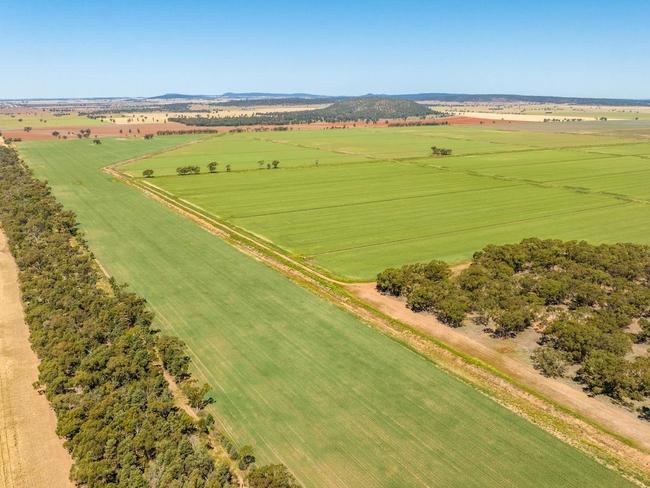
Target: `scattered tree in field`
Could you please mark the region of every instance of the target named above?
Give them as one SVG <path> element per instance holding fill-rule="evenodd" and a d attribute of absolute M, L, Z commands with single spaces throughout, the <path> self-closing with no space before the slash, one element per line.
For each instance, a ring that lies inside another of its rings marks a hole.
<path fill-rule="evenodd" d="M 226 167 L 225 166 L 227 172 L 230 172 L 231 170 L 231 165 L 229 164 L 227 164 Z"/>
<path fill-rule="evenodd" d="M 57 137 L 61 134 L 57 131 L 53 131 L 52 134 L 52 136 Z"/>
<path fill-rule="evenodd" d="M 215 173 L 217 170 L 218 163 L 214 161 L 208 164 L 208 169 L 210 173 Z"/>
<path fill-rule="evenodd" d="M 271 164 L 273 169 L 277 169 L 280 163 L 280 161 L 278 160 L 273 160 Z"/>
<path fill-rule="evenodd" d="M 261 160 L 259 161 L 257 161 L 257 162 L 259 169 L 263 169 L 263 168 L 265 165 L 265 161 Z"/>
<path fill-rule="evenodd" d="M 24 131 L 27 132 L 31 132 L 32 128 L 33 127 L 24 127 Z"/>
<path fill-rule="evenodd" d="M 148 140 L 153 139 L 154 135 L 152 134 L 145 134 L 144 137 L 145 140 Z"/>
<path fill-rule="evenodd" d="M 200 172 L 200 166 L 189 165 L 187 166 L 179 167 L 176 169 L 177 175 L 182 176 L 186 175 L 199 174 Z"/>
<path fill-rule="evenodd" d="M 150 178 L 154 176 L 154 170 L 150 169 L 144 169 L 142 173 L 143 177 L 148 178 Z"/>
<path fill-rule="evenodd" d="M 433 155 L 442 156 L 447 156 L 452 154 L 452 150 L 447 148 L 440 148 L 436 146 L 432 146 L 431 148 L 432 152 Z"/>
<path fill-rule="evenodd" d="M 102 143 L 101 139 L 97 138 L 93 139 L 93 144 L 97 145 L 101 145 Z"/>

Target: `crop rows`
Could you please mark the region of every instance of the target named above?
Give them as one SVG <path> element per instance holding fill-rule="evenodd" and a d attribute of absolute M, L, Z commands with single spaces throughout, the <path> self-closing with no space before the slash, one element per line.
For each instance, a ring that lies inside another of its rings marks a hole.
<path fill-rule="evenodd" d="M 197 373 L 215 387 L 213 411 L 233 437 L 255 445 L 262 462 L 281 460 L 308 487 L 378 486 L 513 487 L 541 486 L 628 486 L 623 479 L 519 417 L 417 355 L 253 259 L 242 254 L 197 225 L 100 171 L 101 166 L 141 154 L 148 144 L 165 138 L 146 142 L 106 140 L 99 147 L 87 141 L 23 143 L 20 150 L 39 177 L 47 178 L 64 205 L 76 212 L 91 247 L 104 267 L 120 281 L 126 281 L 150 302 L 164 331 L 179 335 L 189 346 Z M 196 181 L 225 175 L 181 178 Z"/>

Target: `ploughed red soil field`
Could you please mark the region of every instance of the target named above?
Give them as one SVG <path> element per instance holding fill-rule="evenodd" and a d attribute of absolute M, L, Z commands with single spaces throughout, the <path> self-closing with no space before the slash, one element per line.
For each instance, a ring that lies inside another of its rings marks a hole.
<path fill-rule="evenodd" d="M 253 130 L 275 127 L 267 125 L 250 125 L 238 127 L 222 126 L 205 127 L 201 126 L 190 126 L 175 122 L 165 123 L 117 124 L 110 124 L 87 127 L 91 130 L 90 137 L 141 137 L 147 134 L 155 134 L 159 131 L 182 131 L 201 130 L 217 132 L 226 132 L 233 129 L 241 128 L 245 130 Z M 19 138 L 23 140 L 52 140 L 65 136 L 69 139 L 75 139 L 82 127 L 57 126 L 53 125 L 45 128 L 34 128 L 28 132 L 22 129 L 2 129 L 2 135 L 5 139 L 10 138 Z M 410 120 L 406 122 L 391 120 L 381 120 L 375 123 L 371 122 L 339 122 L 335 123 L 319 122 L 308 124 L 290 124 L 291 130 L 299 130 L 320 129 L 328 127 L 383 127 L 413 125 L 436 125 L 432 124 L 425 124 L 420 120 Z M 515 122 L 500 120 L 490 120 L 473 117 L 457 116 L 435 119 L 435 124 L 446 123 L 450 125 L 502 125 L 524 124 L 527 122 Z M 53 132 L 58 132 L 58 135 L 53 135 Z"/>
<path fill-rule="evenodd" d="M 166 123 L 138 124 L 110 124 L 98 126 L 95 125 L 87 127 L 91 130 L 90 137 L 96 136 L 101 137 L 141 137 L 147 134 L 156 134 L 158 131 L 167 130 L 175 131 L 192 129 L 182 124 L 170 122 Z M 1 131 L 4 138 L 20 138 L 23 140 L 53 140 L 59 137 L 52 134 L 55 131 L 69 139 L 76 139 L 77 135 L 83 128 L 78 126 L 73 127 L 53 125 L 45 128 L 34 128 L 28 132 L 21 129 L 5 129 Z"/>

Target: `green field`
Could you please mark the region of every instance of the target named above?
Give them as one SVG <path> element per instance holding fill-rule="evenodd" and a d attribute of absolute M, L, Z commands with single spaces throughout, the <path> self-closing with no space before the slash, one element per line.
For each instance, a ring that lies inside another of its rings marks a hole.
<path fill-rule="evenodd" d="M 650 144 L 646 140 L 594 134 L 510 130 L 475 127 L 441 127 L 360 129 L 227 134 L 125 166 L 125 171 L 138 176 L 143 168 L 153 168 L 158 176 L 148 182 L 177 197 L 272 242 L 287 251 L 346 279 L 369 280 L 386 267 L 439 258 L 453 263 L 467 260 L 475 251 L 490 243 L 507 243 L 531 236 L 543 238 L 586 239 L 595 242 L 650 242 Z M 185 162 L 198 164 L 211 159 L 223 162 L 220 173 L 186 177 L 171 176 L 175 168 Z M 255 170 L 257 159 L 280 159 L 280 170 Z M 453 148 L 453 156 L 440 158 L 429 156 L 431 145 Z M 319 167 L 309 162 L 321 151 Z M 232 164 L 232 173 L 223 173 L 224 164 Z"/>
<path fill-rule="evenodd" d="M 101 122 L 95 119 L 91 119 L 77 114 L 68 114 L 59 116 L 46 112 L 36 114 L 14 115 L 0 114 L 0 130 L 5 129 L 22 129 L 25 127 L 39 128 L 50 127 L 54 128 L 59 127 L 83 127 L 99 125 Z"/>
<path fill-rule="evenodd" d="M 148 299 L 162 328 L 183 338 L 189 345 L 197 372 L 213 385 L 214 412 L 238 441 L 253 444 L 263 461 L 283 461 L 306 487 L 539 487 L 632 486 L 622 478 L 504 408 L 415 353 L 235 249 L 188 220 L 100 171 L 101 166 L 182 142 L 188 139 L 158 137 L 151 141 L 105 139 L 100 147 L 84 140 L 22 143 L 19 149 L 39 177 L 48 179 L 61 203 L 76 212 L 93 251 L 107 270 Z M 251 176 L 283 179 L 308 172 L 303 170 L 286 170 Z M 499 183 L 486 179 L 475 192 L 494 192 Z M 376 167 L 385 171 L 414 168 L 382 163 Z M 451 175 L 460 192 L 465 184 L 463 175 Z M 193 178 L 197 181 L 220 181 L 221 175 Z M 262 212 L 267 204 L 281 204 L 282 197 L 257 205 Z M 429 180 L 437 192 L 445 192 L 444 184 Z M 231 173 L 233 185 L 248 173 Z M 415 191 L 430 192 L 425 182 Z M 356 198 L 351 190 L 346 202 Z M 333 175 L 341 166 L 331 165 Z"/>
<path fill-rule="evenodd" d="M 157 175 L 174 175 L 177 167 L 187 165 L 200 165 L 205 172 L 208 162 L 217 161 L 222 172 L 229 163 L 232 171 L 259 169 L 258 161 L 280 160 L 281 168 L 302 167 L 316 167 L 316 161 L 323 165 L 357 162 L 428 157 L 432 145 L 453 148 L 455 155 L 497 153 L 539 148 L 591 145 L 621 142 L 619 138 L 587 135 L 528 133 L 459 127 L 435 127 L 376 129 L 364 129 L 292 131 L 233 134 L 223 134 L 209 139 L 200 144 L 192 145 L 130 164 L 125 170 L 133 176 L 140 176 L 143 169 L 154 169 Z"/>

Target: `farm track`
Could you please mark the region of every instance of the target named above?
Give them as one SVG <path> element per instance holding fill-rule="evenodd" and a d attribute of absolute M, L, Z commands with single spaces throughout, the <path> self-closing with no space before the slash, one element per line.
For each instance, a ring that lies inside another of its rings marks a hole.
<path fill-rule="evenodd" d="M 56 418 L 45 397 L 37 392 L 32 385 L 38 378 L 38 360 L 29 343 L 29 331 L 24 321 L 18 281 L 18 271 L 8 248 L 6 238 L 0 229 L 0 488 L 62 488 L 75 486 L 69 480 L 69 474 L 72 463 L 70 456 L 63 446 L 63 441 L 56 436 Z"/>
<path fill-rule="evenodd" d="M 127 184 L 137 187 L 149 197 L 173 209 L 229 243 L 241 251 L 261 261 L 340 307 L 352 313 L 377 329 L 420 353 L 448 371 L 478 388 L 511 410 L 523 416 L 563 440 L 589 454 L 602 463 L 618 469 L 641 484 L 650 482 L 650 455 L 612 434 L 599 426 L 512 379 L 485 363 L 454 349 L 439 341 L 379 311 L 354 295 L 346 288 L 347 284 L 313 268 L 287 255 L 273 246 L 240 229 L 215 217 L 208 215 L 201 209 L 173 198 L 153 185 L 144 184 L 116 170 L 123 162 L 105 168 L 106 172 Z"/>

